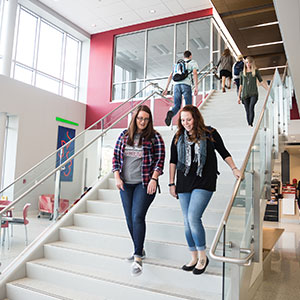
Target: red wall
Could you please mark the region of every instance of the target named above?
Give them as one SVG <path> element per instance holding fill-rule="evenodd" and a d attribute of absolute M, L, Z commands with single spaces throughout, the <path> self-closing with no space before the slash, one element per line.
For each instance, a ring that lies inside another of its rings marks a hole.
<path fill-rule="evenodd" d="M 120 104 L 121 103 L 112 103 L 111 100 L 113 65 L 114 39 L 115 35 L 127 33 L 154 27 L 190 20 L 212 15 L 212 9 L 207 9 L 199 11 L 171 17 L 158 20 L 130 26 L 93 35 L 91 38 L 90 57 L 87 100 L 86 123 L 86 128 Z"/>

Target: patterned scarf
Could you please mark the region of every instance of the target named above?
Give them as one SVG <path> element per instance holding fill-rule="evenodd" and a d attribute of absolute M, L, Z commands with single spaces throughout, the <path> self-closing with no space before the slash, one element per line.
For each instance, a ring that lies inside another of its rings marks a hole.
<path fill-rule="evenodd" d="M 192 162 L 192 152 L 191 147 L 194 143 L 189 140 L 189 137 L 187 131 L 185 130 L 183 135 L 180 136 L 177 143 L 177 150 L 178 156 L 177 169 L 183 171 L 185 176 L 189 173 Z M 200 139 L 195 143 L 195 147 L 194 149 L 195 153 L 194 160 L 197 164 L 197 168 L 196 175 L 201 177 L 202 175 L 202 171 L 206 161 L 207 152 L 206 154 L 207 140 L 205 139 Z"/>

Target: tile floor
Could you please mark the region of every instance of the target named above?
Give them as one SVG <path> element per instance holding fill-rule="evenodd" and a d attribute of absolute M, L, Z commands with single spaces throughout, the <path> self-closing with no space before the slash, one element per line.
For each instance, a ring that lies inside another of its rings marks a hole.
<path fill-rule="evenodd" d="M 0 244 L 0 261 L 1 263 L 0 270 L 1 273 L 14 259 L 16 257 L 25 249 L 25 232 L 24 225 L 13 225 L 13 237 L 9 236 L 10 241 L 8 247 L 7 236 L 4 245 Z M 29 244 L 52 223 L 46 216 L 37 219 L 37 212 L 29 212 L 28 215 L 29 222 L 27 230 L 28 230 L 28 242 Z M 14 217 L 18 217 L 16 214 Z M 2 230 L 1 234 L 4 232 Z M 2 241 L 2 234 L 1 239 Z"/>
<path fill-rule="evenodd" d="M 300 299 L 300 228 L 300 224 L 294 223 L 265 222 L 263 226 L 272 227 L 284 228 L 285 230 L 279 239 L 271 253 L 271 261 L 269 267 L 265 268 L 263 281 L 257 291 L 253 300 L 281 300 Z"/>

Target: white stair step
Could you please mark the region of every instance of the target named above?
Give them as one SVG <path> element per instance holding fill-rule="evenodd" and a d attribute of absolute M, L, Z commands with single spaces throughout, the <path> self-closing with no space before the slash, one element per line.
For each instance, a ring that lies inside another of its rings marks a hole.
<path fill-rule="evenodd" d="M 128 276 L 128 267 L 132 263 L 125 260 L 123 256 L 114 255 L 111 253 L 104 253 L 99 249 L 95 249 L 86 245 L 73 244 L 69 243 L 61 242 L 57 242 L 53 243 L 44 245 L 45 258 L 47 259 L 63 261 L 67 263 L 72 263 L 78 265 L 83 265 L 88 267 L 92 267 L 96 265 L 105 268 L 103 264 L 110 264 L 111 266 L 109 269 L 110 272 L 115 272 L 120 273 L 120 263 L 122 263 L 123 270 L 125 275 Z M 170 271 L 177 270 L 181 270 L 181 266 L 188 260 L 182 260 L 179 262 L 168 259 L 161 259 L 153 258 L 148 256 L 143 260 L 143 264 L 147 269 L 149 265 L 150 266 L 154 266 L 165 267 L 170 268 Z M 210 263 L 205 273 L 205 274 L 216 275 L 222 275 L 222 268 L 221 264 L 212 264 Z M 170 272 L 170 279 L 172 275 Z"/>
<path fill-rule="evenodd" d="M 53 284 L 62 285 L 67 288 L 73 288 L 80 291 L 80 286 L 85 286 L 89 293 L 96 295 L 100 293 L 110 299 L 120 299 L 120 294 L 125 299 L 171 299 L 167 295 L 180 299 L 219 299 L 221 291 L 221 276 L 205 274 L 204 276 L 194 276 L 183 271 L 169 268 L 151 265 L 145 265 L 142 276 L 134 277 L 130 276 L 130 264 L 115 258 L 105 257 L 94 257 L 96 264 L 90 266 L 85 259 L 85 254 L 83 259 L 85 264 L 79 264 L 81 257 L 74 263 L 68 263 L 63 260 L 46 259 L 42 259 L 27 263 L 27 276 L 34 279 L 43 278 L 49 281 Z M 117 273 L 113 269 L 117 266 L 111 266 L 116 264 L 119 268 Z M 79 257 L 74 253 L 69 253 L 70 256 Z M 181 284 L 184 280 L 184 285 Z"/>
<path fill-rule="evenodd" d="M 103 232 L 111 234 L 117 234 L 126 236 L 129 234 L 126 223 L 124 218 L 120 218 L 104 217 L 100 215 L 84 213 L 79 214 L 74 214 L 74 225 L 89 228 L 95 229 L 99 229 Z M 181 243 L 185 243 L 184 230 L 184 225 L 179 223 L 163 222 L 159 222 L 147 221 L 147 234 L 146 238 L 153 240 L 164 241 L 168 242 Z M 204 224 L 206 231 L 206 238 L 207 244 L 211 244 L 211 243 L 216 231 L 216 227 L 209 227 Z"/>
<path fill-rule="evenodd" d="M 131 239 L 127 236 L 112 235 L 89 229 L 72 226 L 70 227 L 65 227 L 60 229 L 60 242 L 56 243 L 63 243 L 73 245 L 77 245 L 73 247 L 85 247 L 85 244 L 89 246 L 90 250 L 107 255 L 117 256 L 124 259 L 133 253 L 133 245 Z M 157 263 L 157 261 L 164 265 L 168 265 L 168 262 L 172 262 L 172 264 L 182 265 L 190 259 L 190 253 L 186 244 L 172 243 L 164 241 L 156 241 L 148 239 L 145 240 L 146 260 L 148 262 L 153 262 Z M 210 266 L 219 269 L 221 264 L 217 261 L 211 260 Z"/>
<path fill-rule="evenodd" d="M 147 216 L 147 220 L 154 221 L 162 221 L 164 220 L 170 222 L 183 222 L 183 217 L 181 209 L 176 207 L 163 206 L 159 204 L 159 202 L 154 201 L 153 205 L 151 205 L 148 211 Z M 121 204 L 117 202 L 102 201 L 96 200 L 95 201 L 89 200 L 87 203 L 87 213 L 100 214 L 106 216 L 120 217 L 124 217 L 124 212 Z M 207 225 L 213 225 L 220 221 L 224 211 L 222 210 L 214 210 L 206 209 L 203 215 L 203 222 Z"/>
<path fill-rule="evenodd" d="M 11 299 L 16 300 L 22 300 L 26 299 L 35 300 L 51 300 L 55 299 L 74 300 L 80 300 L 84 299 L 95 300 L 108 300 L 109 298 L 100 296 L 102 294 L 96 295 L 86 294 L 73 289 L 67 289 L 60 285 L 60 286 L 44 281 L 36 279 L 24 278 L 19 280 L 11 282 L 7 286 L 7 294 Z"/>

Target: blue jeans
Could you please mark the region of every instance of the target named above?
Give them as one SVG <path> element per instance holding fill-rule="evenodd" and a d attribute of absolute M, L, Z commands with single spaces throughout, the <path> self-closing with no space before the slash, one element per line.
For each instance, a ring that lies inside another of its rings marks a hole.
<path fill-rule="evenodd" d="M 186 105 L 191 104 L 192 104 L 192 90 L 190 85 L 184 84 L 176 84 L 174 87 L 174 106 L 172 109 L 173 115 L 175 116 L 180 109 L 181 108 L 182 100 L 182 96 L 184 96 L 185 101 Z"/>
<path fill-rule="evenodd" d="M 255 96 L 251 96 L 251 97 L 244 99 L 243 102 L 246 112 L 247 120 L 248 124 L 252 126 L 253 124 L 255 112 L 254 114 L 254 108 L 257 101 L 257 97 Z"/>
<path fill-rule="evenodd" d="M 155 194 L 151 195 L 147 194 L 147 189 L 141 183 L 137 184 L 124 184 L 124 191 L 120 190 L 120 193 L 127 224 L 134 246 L 134 255 L 142 257 L 142 251 L 144 247 L 145 232 L 146 230 L 145 219 L 147 211 L 153 200 L 154 200 Z"/>
<path fill-rule="evenodd" d="M 203 213 L 207 206 L 212 196 L 213 192 L 202 189 L 195 189 L 190 193 L 178 193 L 179 198 L 181 207 L 183 213 L 186 239 L 190 250 L 193 251 L 199 250 L 197 251 L 206 250 L 206 242 L 205 231 L 201 220 Z"/>

